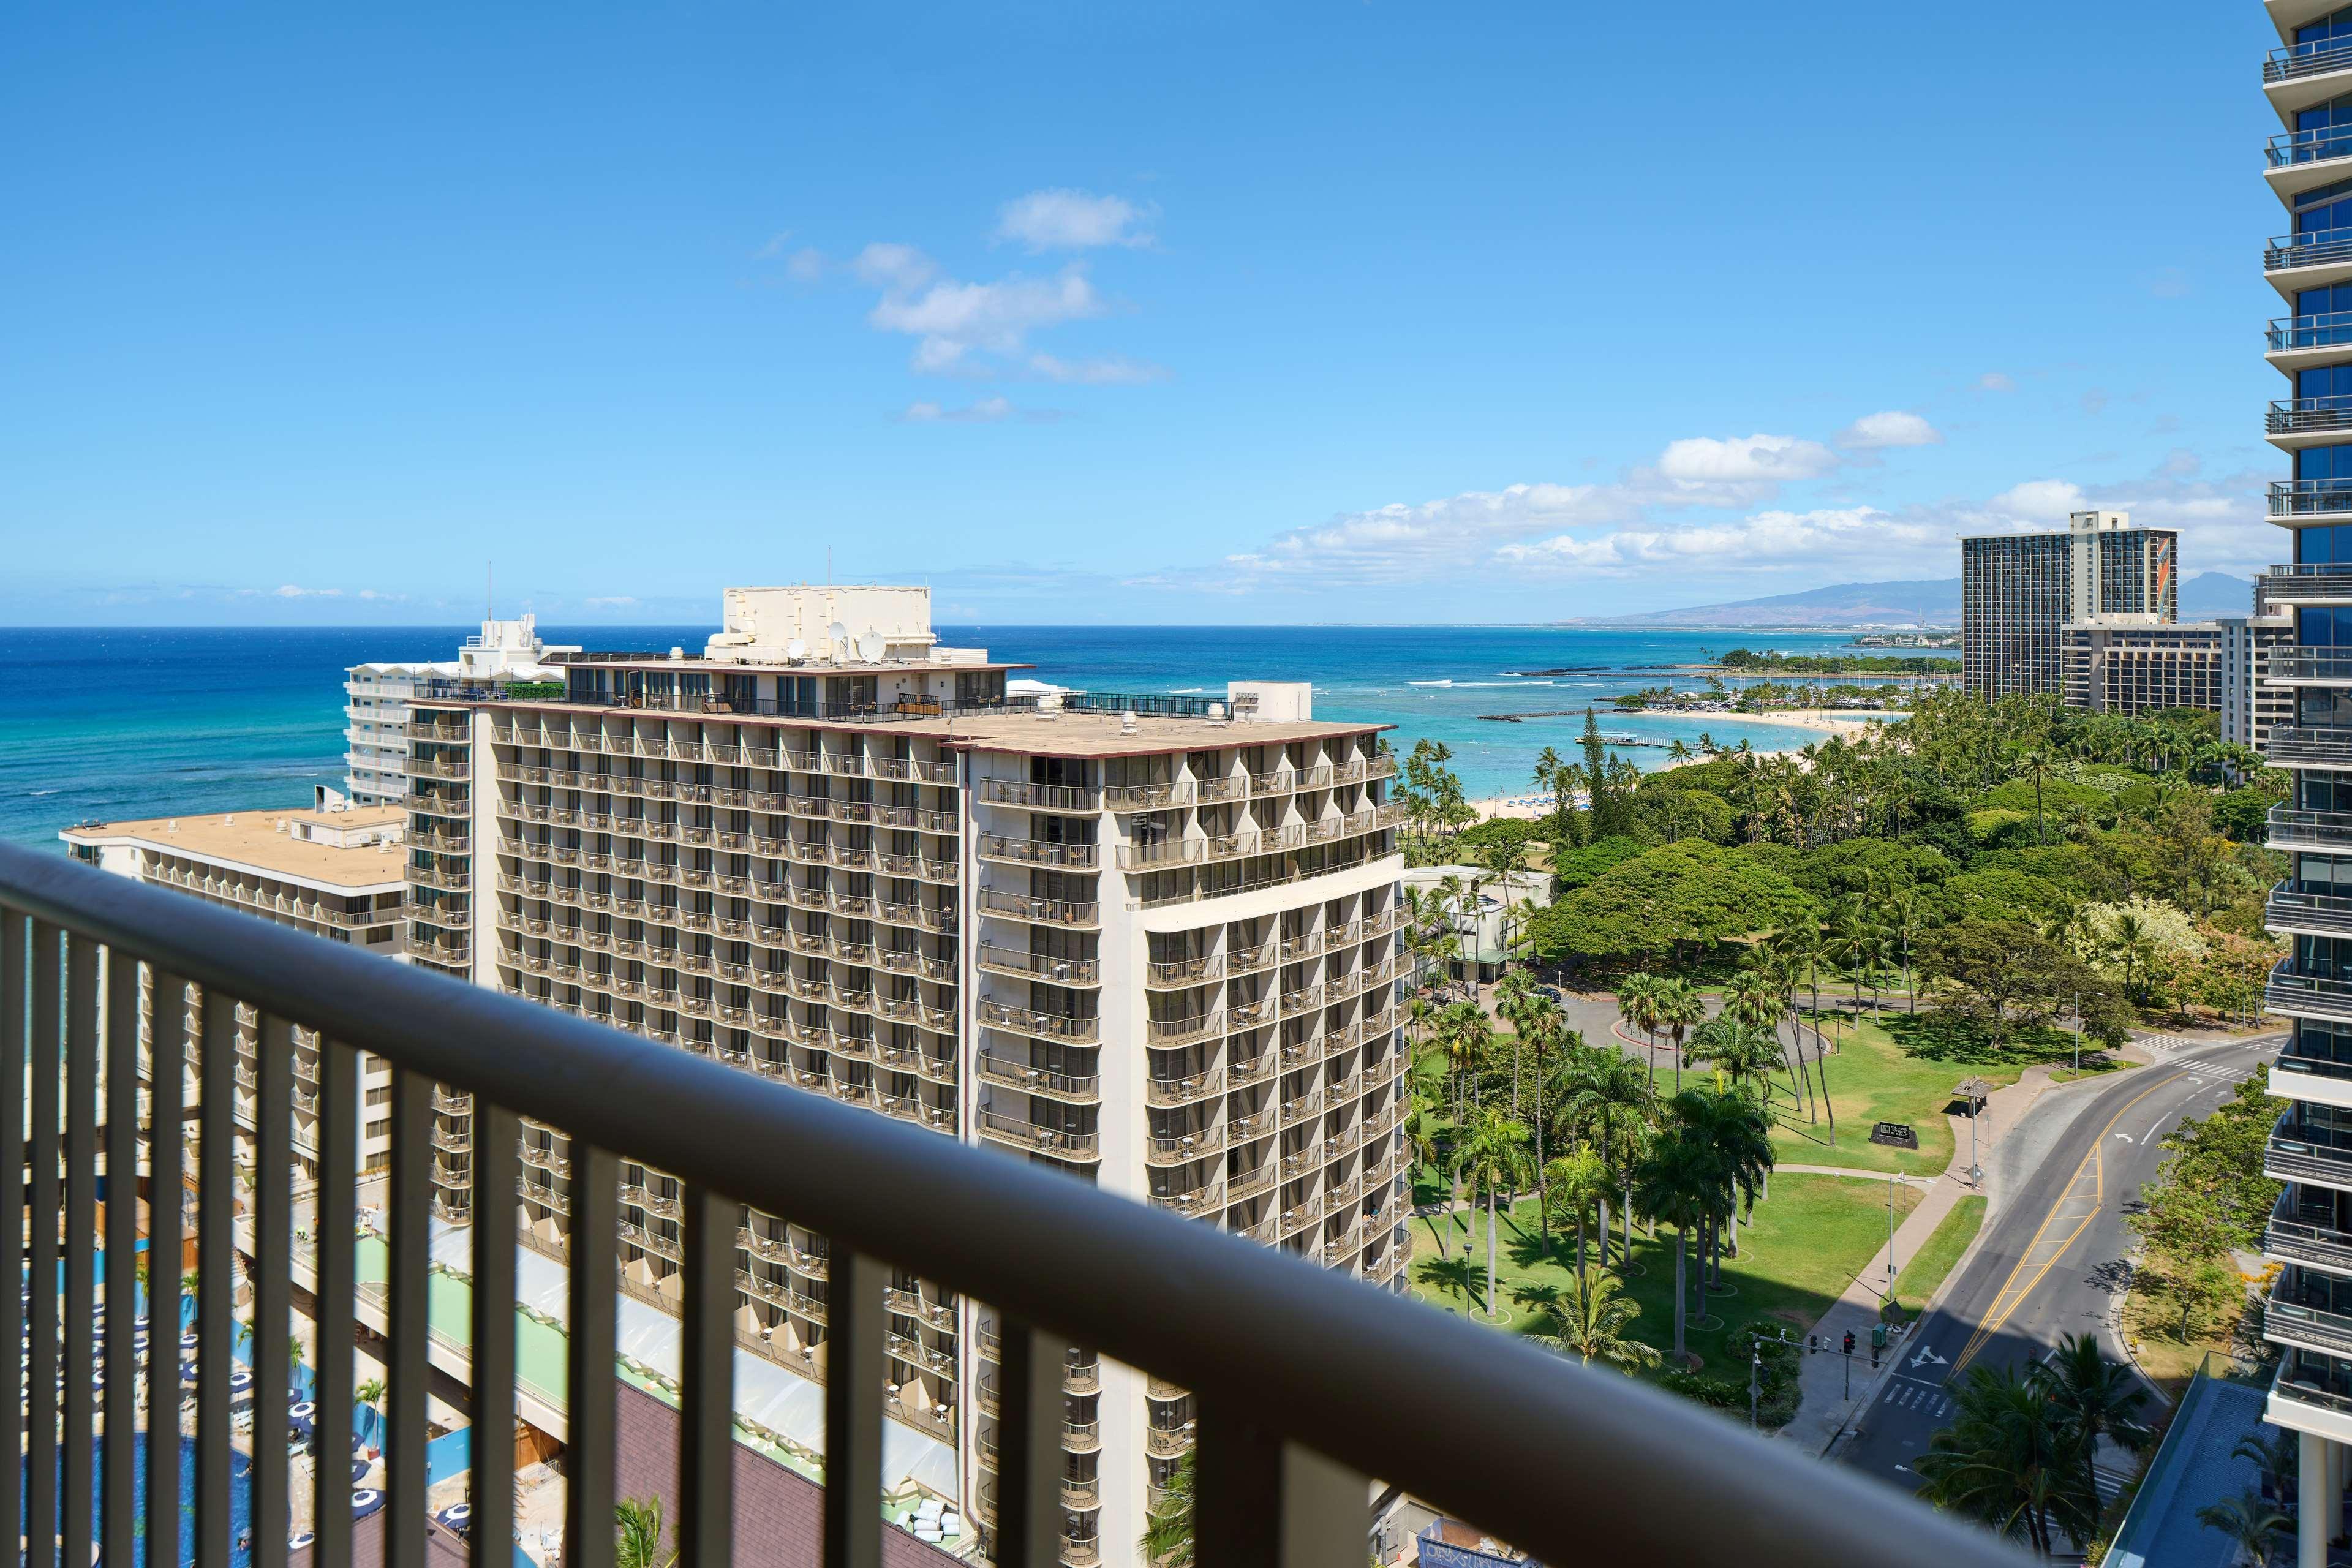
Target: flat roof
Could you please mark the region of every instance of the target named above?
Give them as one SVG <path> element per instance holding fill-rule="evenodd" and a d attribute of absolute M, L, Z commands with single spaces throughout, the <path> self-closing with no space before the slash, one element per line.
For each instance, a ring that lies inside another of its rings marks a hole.
<path fill-rule="evenodd" d="M 548 659 L 550 669 L 596 668 L 834 678 L 861 675 L 902 674 L 921 672 L 964 673 L 1036 668 L 1033 663 L 992 660 L 944 661 L 928 658 L 838 664 L 813 659 L 798 664 L 771 660 L 731 660 L 696 657 L 671 659 L 664 655 L 637 651 L 617 652 L 580 651 Z"/>
<path fill-rule="evenodd" d="M 1279 745 L 1296 742 L 1382 732 L 1397 726 L 1381 722 L 1232 721 L 1218 726 L 1202 718 L 1138 715 L 1134 732 L 1124 731 L 1120 714 L 1097 710 L 1063 710 L 1055 716 L 1026 707 L 966 711 L 949 716 L 895 715 L 853 720 L 730 713 L 702 713 L 532 700 L 501 701 L 489 707 L 709 722 L 725 722 L 908 736 L 933 740 L 951 749 L 1094 758 L 1161 754 L 1180 751 Z"/>
<path fill-rule="evenodd" d="M 351 889 L 395 888 L 405 882 L 405 853 L 399 845 L 342 847 L 301 839 L 277 829 L 281 821 L 306 821 L 349 829 L 405 825 L 405 810 L 383 805 L 328 814 L 310 810 L 262 809 L 77 826 L 59 835 L 69 842 L 85 843 L 120 839 L 161 852 L 249 868 L 257 872 Z"/>

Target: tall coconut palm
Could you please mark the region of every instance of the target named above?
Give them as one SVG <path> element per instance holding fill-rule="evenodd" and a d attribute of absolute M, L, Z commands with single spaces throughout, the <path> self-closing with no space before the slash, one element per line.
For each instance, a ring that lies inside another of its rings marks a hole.
<path fill-rule="evenodd" d="M 658 1498 L 622 1500 L 615 1504 L 615 1568 L 668 1568 L 677 1561 L 675 1550 L 663 1556 L 660 1544 L 664 1527 L 662 1506 Z"/>
<path fill-rule="evenodd" d="M 1622 1295 L 1622 1285 L 1614 1276 L 1579 1269 L 1548 1307 L 1528 1337 L 1560 1354 L 1573 1353 L 1588 1367 L 1597 1359 L 1632 1373 L 1658 1364 L 1662 1357 L 1657 1350 L 1624 1332 L 1641 1314 L 1640 1304 Z"/>
<path fill-rule="evenodd" d="M 2103 1436 L 2129 1451 L 2139 1453 L 2153 1440 L 2154 1433 L 2140 1416 L 2147 1399 L 2132 1371 L 2105 1357 L 2094 1335 L 2064 1335 L 2048 1360 L 2035 1364 L 2029 1374 L 2032 1384 L 2080 1438 L 2084 1468 L 2084 1484 L 2095 1491 L 2095 1478 L 2090 1468 L 2096 1443 Z"/>
<path fill-rule="evenodd" d="M 1571 1045 L 1581 1049 L 1581 1038 L 1567 1026 L 1562 1008 L 1549 997 L 1538 994 L 1532 998 L 1520 1019 L 1517 1039 L 1530 1059 L 1531 1113 L 1527 1118 L 1534 1137 L 1533 1159 L 1537 1172 L 1541 1250 L 1549 1256 L 1549 1215 L 1544 1204 L 1547 1164 L 1545 1144 L 1555 1094 L 1558 1068 Z M 1519 1115 L 1516 1101 L 1512 1114 Z"/>
<path fill-rule="evenodd" d="M 1608 1166 L 1597 1151 L 1588 1147 L 1552 1161 L 1545 1170 L 1547 1217 L 1574 1227 L 1576 1237 L 1575 1268 L 1580 1275 L 1586 1268 L 1587 1218 L 1597 1211 L 1603 1216 L 1601 1267 L 1607 1268 L 1606 1207 L 1615 1184 Z"/>
<path fill-rule="evenodd" d="M 1630 1192 L 1633 1173 L 1655 1119 L 1657 1101 L 1654 1089 L 1637 1065 L 1614 1049 L 1592 1049 L 1574 1059 L 1567 1070 L 1562 1117 L 1580 1132 L 1611 1171 L 1612 1185 L 1629 1200 L 1623 1206 L 1623 1258 L 1630 1262 L 1632 1217 Z M 1602 1260 L 1605 1267 L 1609 1211 L 1606 1198 L 1601 1201 Z"/>
<path fill-rule="evenodd" d="M 1768 944 L 1759 946 L 1748 965 L 1726 987 L 1723 1016 L 1766 1037 L 1773 1048 L 1774 1060 L 1770 1065 L 1788 1072 L 1793 1097 L 1810 1102 L 1809 1089 L 1800 1088 L 1798 1074 L 1780 1039 L 1779 1026 L 1788 1013 L 1787 985 L 1777 952 Z"/>
<path fill-rule="evenodd" d="M 1715 1219 L 1728 1230 L 1731 1222 L 1766 1194 L 1774 1160 L 1766 1118 L 1743 1096 L 1695 1088 L 1676 1097 L 1667 1107 L 1666 1121 L 1672 1130 L 1706 1152 L 1715 1173 L 1712 1207 Z M 1709 1272 L 1714 1283 L 1720 1283 L 1719 1257 Z M 1735 1231 L 1729 1236 L 1736 1255 Z"/>
<path fill-rule="evenodd" d="M 1651 1079 L 1654 1081 L 1656 1034 L 1659 1027 L 1658 1005 L 1663 981 L 1657 976 L 1645 973 L 1637 973 L 1626 977 L 1619 985 L 1617 995 L 1620 1015 L 1628 1026 L 1641 1029 L 1646 1037 Z"/>
<path fill-rule="evenodd" d="M 1528 1128 L 1493 1106 L 1482 1109 L 1465 1131 L 1454 1152 L 1454 1169 L 1457 1181 L 1465 1182 L 1474 1198 L 1483 1189 L 1486 1197 L 1486 1234 L 1487 1310 L 1490 1320 L 1496 1314 L 1496 1221 L 1497 1192 L 1507 1184 L 1516 1189 L 1524 1184 L 1529 1173 L 1527 1147 L 1529 1138 Z"/>
<path fill-rule="evenodd" d="M 1522 969 L 1509 969 L 1497 983 L 1494 994 L 1496 1013 L 1512 1026 L 1512 1116 L 1519 1116 L 1520 1071 L 1529 1004 L 1540 1001 L 1549 1004 L 1549 998 L 1538 996 L 1533 977 Z"/>
<path fill-rule="evenodd" d="M 1675 1065 L 1675 1091 L 1680 1093 L 1683 1046 L 1686 1032 L 1705 1020 L 1708 1015 L 1705 997 L 1691 982 L 1676 977 L 1662 981 L 1657 1004 L 1658 1026 L 1668 1033 Z"/>
<path fill-rule="evenodd" d="M 1687 1056 L 1690 1062 L 1710 1065 L 1721 1073 L 1734 1091 L 1753 1097 L 1760 1106 L 1769 1099 L 1771 1072 L 1784 1065 L 1785 1056 L 1778 1038 L 1754 1024 L 1734 1017 L 1727 1012 L 1702 1025 L 1692 1036 Z"/>
<path fill-rule="evenodd" d="M 2090 1540 L 2100 1510 L 2095 1490 L 2085 1489 L 2085 1467 L 2074 1436 L 2039 1391 L 2013 1369 L 1971 1368 L 1956 1393 L 1958 1409 L 1952 1423 L 1931 1438 L 1929 1451 L 1913 1461 L 1926 1500 L 1980 1521 L 2002 1534 L 2023 1538 L 2040 1555 L 2050 1555 L 2061 1532 L 2080 1542 Z"/>
<path fill-rule="evenodd" d="M 1686 1361 L 1688 1242 L 1692 1232 L 1709 1223 L 1717 1175 L 1711 1155 L 1675 1129 L 1671 1127 L 1657 1139 L 1636 1172 L 1633 1199 L 1654 1221 L 1672 1226 L 1676 1232 L 1673 1352 L 1678 1364 Z"/>

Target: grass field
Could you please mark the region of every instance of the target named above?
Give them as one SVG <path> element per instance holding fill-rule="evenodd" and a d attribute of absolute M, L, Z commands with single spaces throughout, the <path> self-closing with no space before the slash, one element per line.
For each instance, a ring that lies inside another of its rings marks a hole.
<path fill-rule="evenodd" d="M 1979 1195 L 1962 1196 L 1932 1233 L 1924 1247 L 1908 1262 L 1901 1265 L 1896 1286 L 1896 1300 L 1914 1314 L 1924 1308 L 1978 1234 L 1985 1217 L 1988 1199 Z"/>
<path fill-rule="evenodd" d="M 1760 1320 L 1799 1334 L 1811 1328 L 1885 1241 L 1889 1185 L 1827 1175 L 1782 1175 L 1773 1179 L 1770 1196 L 1739 1234 L 1740 1257 L 1724 1259 L 1723 1279 L 1736 1293 L 1708 1297 L 1712 1326 L 1690 1328 L 1685 1344 L 1711 1366 L 1743 1362 L 1746 1341 L 1727 1349 L 1732 1336 Z M 1499 1215 L 1496 1228 L 1500 1329 L 1519 1333 L 1539 1327 L 1542 1301 L 1570 1280 L 1575 1237 L 1554 1236 L 1549 1258 L 1541 1252 L 1533 1198 Z M 1410 1275 L 1416 1296 L 1459 1314 L 1469 1305 L 1474 1321 L 1486 1322 L 1486 1218 L 1483 1211 L 1452 1216 L 1451 1259 L 1440 1258 L 1437 1239 L 1442 1215 L 1415 1218 Z M 1675 1242 L 1670 1229 L 1651 1239 L 1636 1227 L 1632 1258 L 1640 1271 L 1625 1281 L 1627 1294 L 1643 1307 L 1633 1335 L 1664 1350 L 1672 1347 Z M 1920 1201 L 1918 1189 L 1900 1184 L 1894 1192 L 1895 1223 Z M 1689 1256 L 1689 1282 L 1697 1279 L 1696 1246 Z"/>

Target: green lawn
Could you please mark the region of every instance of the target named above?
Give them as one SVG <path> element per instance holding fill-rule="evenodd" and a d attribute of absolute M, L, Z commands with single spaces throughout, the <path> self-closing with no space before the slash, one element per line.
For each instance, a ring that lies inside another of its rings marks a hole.
<path fill-rule="evenodd" d="M 1810 1329 L 1886 1240 L 1889 1185 L 1824 1175 L 1784 1175 L 1773 1179 L 1770 1196 L 1740 1234 L 1740 1257 L 1724 1260 L 1723 1276 L 1738 1294 L 1708 1298 L 1714 1325 L 1688 1330 L 1685 1344 L 1710 1366 L 1745 1365 L 1746 1341 L 1727 1348 L 1735 1332 L 1760 1321 L 1799 1335 Z M 1536 1321 L 1543 1293 L 1566 1284 L 1573 1264 L 1574 1237 L 1555 1237 L 1549 1259 L 1540 1251 L 1535 1201 L 1530 1197 L 1500 1217 L 1496 1228 L 1501 1328 L 1522 1333 Z M 1438 1258 L 1438 1215 L 1415 1218 L 1411 1276 L 1416 1296 L 1457 1313 L 1464 1311 L 1465 1284 L 1475 1321 L 1486 1321 L 1486 1221 L 1483 1207 L 1474 1215 L 1454 1216 L 1451 1262 Z M 1643 1307 L 1633 1335 L 1664 1350 L 1672 1347 L 1675 1242 L 1670 1229 L 1651 1240 L 1636 1226 L 1633 1259 L 1643 1271 L 1626 1281 L 1627 1293 Z M 1921 1194 L 1906 1184 L 1893 1187 L 1895 1223 L 1919 1202 Z M 1463 1265 L 1465 1220 L 1469 1233 L 1469 1267 Z M 1693 1247 L 1689 1279 L 1696 1279 L 1696 1247 Z"/>
<path fill-rule="evenodd" d="M 1910 1261 L 1901 1264 L 1895 1294 L 1898 1300 L 1913 1314 L 1924 1308 L 1978 1234 L 1985 1216 L 1988 1200 L 1980 1195 L 1963 1196 L 1937 1225 L 1925 1247 Z"/>

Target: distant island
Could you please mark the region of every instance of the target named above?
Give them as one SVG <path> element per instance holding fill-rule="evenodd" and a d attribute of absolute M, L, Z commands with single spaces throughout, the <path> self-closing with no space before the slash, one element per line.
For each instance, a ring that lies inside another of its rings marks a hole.
<path fill-rule="evenodd" d="M 1960 579 L 1955 578 L 1840 584 L 1766 597 L 1618 616 L 1581 618 L 1563 624 L 1595 627 L 1720 628 L 1759 632 L 1775 630 L 1815 632 L 1850 630 L 1881 633 L 1917 633 L 1958 626 L 1961 622 Z M 2210 571 L 2181 582 L 2179 598 L 2179 619 L 2192 621 L 2251 614 L 2253 589 L 2248 580 Z"/>

